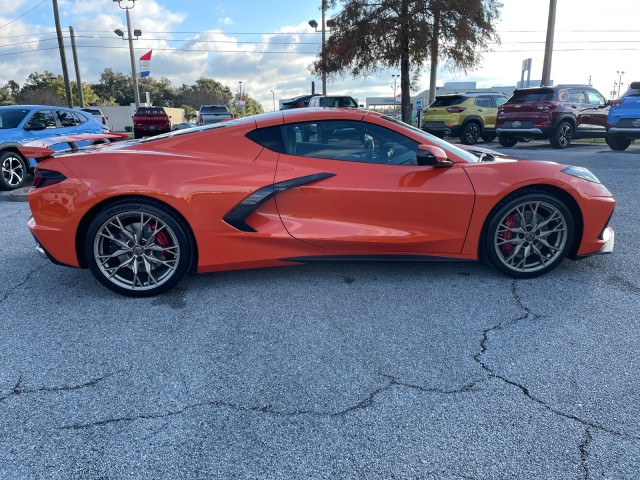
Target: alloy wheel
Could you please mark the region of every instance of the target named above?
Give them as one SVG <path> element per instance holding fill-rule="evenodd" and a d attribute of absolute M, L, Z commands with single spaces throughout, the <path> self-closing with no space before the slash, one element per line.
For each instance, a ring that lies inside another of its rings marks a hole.
<path fill-rule="evenodd" d="M 158 216 L 143 211 L 125 211 L 113 215 L 99 227 L 93 241 L 93 255 L 99 271 L 113 286 L 138 292 L 155 290 L 172 279 L 179 267 L 181 252 L 178 235 L 169 225 Z"/>
<path fill-rule="evenodd" d="M 493 239 L 494 250 L 498 260 L 505 268 L 513 272 L 528 274 L 551 268 L 566 255 L 567 246 L 569 237 L 569 229 L 565 215 L 558 207 L 549 202 L 536 200 L 519 203 L 502 215 L 494 234 Z"/>

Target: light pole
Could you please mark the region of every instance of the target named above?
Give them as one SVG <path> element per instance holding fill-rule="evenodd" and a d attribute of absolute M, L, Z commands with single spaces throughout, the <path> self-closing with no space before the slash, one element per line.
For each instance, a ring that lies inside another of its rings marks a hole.
<path fill-rule="evenodd" d="M 394 113 L 396 113 L 397 99 L 396 95 L 397 79 L 401 76 L 398 74 L 392 74 L 393 80 L 394 78 L 393 94 L 394 110 L 393 108 Z"/>
<path fill-rule="evenodd" d="M 322 0 L 321 5 L 321 32 L 322 36 L 321 43 L 321 59 L 322 81 L 322 94 L 326 96 L 326 27 L 331 28 L 335 23 L 333 19 L 325 21 L 326 9 L 326 0 Z M 308 24 L 317 31 L 318 23 L 315 19 L 309 21 Z"/>
<path fill-rule="evenodd" d="M 275 113 L 275 94 L 274 90 L 271 90 L 272 96 L 273 106 L 273 110 Z"/>
<path fill-rule="evenodd" d="M 617 73 L 619 77 L 617 95 L 619 99 L 620 95 L 620 89 L 622 81 L 621 82 L 622 76 L 626 73 L 623 71 L 617 71 Z"/>
<path fill-rule="evenodd" d="M 128 33 L 128 37 L 133 85 L 136 108 L 137 110 L 140 105 L 140 100 L 137 73 L 135 63 L 133 44 L 133 34 L 135 34 L 137 40 L 141 34 L 141 30 L 137 29 L 132 33 L 129 10 L 133 8 L 135 5 L 136 0 L 113 0 L 114 3 L 118 3 L 119 7 L 126 10 L 126 16 Z M 124 34 L 120 29 L 116 29 L 114 32 L 124 40 Z M 129 6 L 130 2 L 132 6 Z"/>

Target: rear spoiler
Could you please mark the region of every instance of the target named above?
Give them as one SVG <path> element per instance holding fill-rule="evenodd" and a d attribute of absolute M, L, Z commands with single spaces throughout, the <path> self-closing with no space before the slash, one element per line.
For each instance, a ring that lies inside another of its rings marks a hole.
<path fill-rule="evenodd" d="M 28 142 L 18 147 L 18 149 L 25 158 L 33 158 L 39 160 L 51 157 L 57 151 L 47 147 L 53 145 L 63 143 L 68 143 L 72 149 L 77 149 L 76 142 L 85 141 L 90 140 L 93 144 L 104 143 L 110 143 L 130 138 L 126 133 L 114 133 L 66 135 L 44 138 Z"/>

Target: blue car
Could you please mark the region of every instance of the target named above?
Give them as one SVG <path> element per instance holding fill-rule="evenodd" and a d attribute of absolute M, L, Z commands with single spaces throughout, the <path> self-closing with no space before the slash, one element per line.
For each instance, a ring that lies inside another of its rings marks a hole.
<path fill-rule="evenodd" d="M 90 114 L 79 110 L 56 106 L 22 105 L 0 107 L 0 165 L 1 169 L 0 190 L 12 190 L 22 187 L 25 183 L 28 174 L 32 172 L 35 163 L 24 158 L 18 150 L 18 146 L 31 141 L 52 136 L 107 132 L 108 128 L 95 120 Z"/>
<path fill-rule="evenodd" d="M 611 101 L 611 107 L 608 115 L 607 126 L 607 143 L 612 150 L 626 150 L 633 141 L 640 138 L 640 82 L 632 82 L 629 89 L 618 99 Z"/>

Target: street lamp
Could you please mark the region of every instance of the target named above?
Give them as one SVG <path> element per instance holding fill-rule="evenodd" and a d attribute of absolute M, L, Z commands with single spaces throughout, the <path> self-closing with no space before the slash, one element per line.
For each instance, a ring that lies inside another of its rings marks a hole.
<path fill-rule="evenodd" d="M 619 77 L 617 95 L 619 99 L 620 95 L 620 89 L 622 81 L 621 82 L 622 76 L 626 73 L 623 71 L 617 71 L 617 73 Z"/>
<path fill-rule="evenodd" d="M 273 110 L 275 113 L 275 94 L 274 90 L 271 90 L 272 96 L 273 106 Z"/>
<path fill-rule="evenodd" d="M 141 30 L 137 29 L 132 33 L 129 10 L 135 6 L 136 0 L 113 0 L 114 3 L 118 3 L 119 7 L 126 10 L 126 16 L 128 35 L 127 39 L 129 44 L 132 77 L 136 109 L 138 109 L 140 105 L 140 100 L 137 73 L 135 63 L 133 44 L 133 35 L 135 35 L 136 39 L 142 34 Z M 125 40 L 123 30 L 117 29 L 113 32 L 124 40 Z"/>

